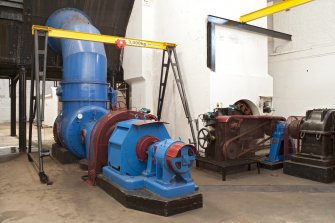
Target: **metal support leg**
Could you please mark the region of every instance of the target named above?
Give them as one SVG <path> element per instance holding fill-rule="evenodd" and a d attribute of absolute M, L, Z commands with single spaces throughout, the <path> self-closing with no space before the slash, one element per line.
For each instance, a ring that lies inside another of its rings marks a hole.
<path fill-rule="evenodd" d="M 32 72 L 31 81 L 30 104 L 29 129 L 29 139 L 28 154 L 28 158 L 35 166 L 37 168 L 41 183 L 44 183 L 48 185 L 52 184 L 48 177 L 44 171 L 44 157 L 48 156 L 51 154 L 43 148 L 42 141 L 42 123 L 44 119 L 44 112 L 45 84 L 46 70 L 47 46 L 48 36 L 46 32 L 41 32 L 35 29 L 34 40 L 34 68 Z M 36 163 L 33 157 L 31 152 L 32 142 L 32 127 L 34 119 L 36 120 L 37 130 L 38 157 L 38 161 Z M 43 49 L 39 50 L 39 36 L 44 37 L 44 44 Z M 42 71 L 40 66 L 40 65 L 42 65 Z"/>
<path fill-rule="evenodd" d="M 126 103 L 127 109 L 130 109 L 130 85 L 126 83 L 125 87 L 126 85 Z"/>
<path fill-rule="evenodd" d="M 10 84 L 10 89 L 11 107 L 11 122 L 10 127 L 11 125 L 10 135 L 14 137 L 15 135 L 16 137 L 16 85 L 18 80 L 16 76 L 15 78 L 12 78 Z"/>
<path fill-rule="evenodd" d="M 171 62 L 171 51 L 169 50 L 164 50 L 163 53 L 162 64 L 161 71 L 160 82 L 159 95 L 158 102 L 157 115 L 159 121 L 161 118 L 162 111 L 166 88 L 168 78 L 169 70 Z M 165 63 L 166 54 L 168 54 L 168 57 L 166 62 Z"/>
<path fill-rule="evenodd" d="M 25 67 L 21 67 L 19 73 L 19 150 L 22 151 L 26 150 L 26 71 Z"/>
<path fill-rule="evenodd" d="M 165 94 L 168 77 L 169 71 L 170 66 L 171 66 L 174 76 L 178 90 L 182 103 L 186 117 L 191 130 L 192 137 L 193 143 L 190 139 L 190 143 L 195 145 L 196 149 L 197 148 L 197 144 L 196 137 L 193 125 L 193 121 L 191 115 L 189 107 L 185 90 L 183 81 L 179 64 L 177 56 L 175 47 L 173 47 L 163 51 L 162 66 L 161 70 L 160 85 L 159 92 L 158 105 L 157 114 L 158 120 L 160 120 L 162 111 Z M 166 62 L 165 60 L 166 55 L 166 53 L 168 57 Z"/>
<path fill-rule="evenodd" d="M 190 126 L 193 142 L 190 141 L 190 143 L 195 145 L 195 148 L 197 148 L 197 144 L 196 137 L 194 129 L 193 122 L 190 111 L 187 98 L 183 81 L 179 64 L 176 51 L 176 47 L 172 48 L 173 58 L 174 56 L 174 62 L 172 62 L 172 68 L 174 75 L 175 79 L 178 89 L 181 99 L 186 117 L 188 119 L 188 123 Z"/>
<path fill-rule="evenodd" d="M 33 161 L 30 156 L 29 154 L 31 153 L 32 145 L 32 133 L 33 123 L 36 111 L 35 101 L 34 90 L 35 83 L 34 72 L 34 66 L 32 63 L 31 70 L 31 77 L 30 96 L 30 100 L 29 117 L 29 128 L 28 145 L 28 159 L 31 163 Z"/>

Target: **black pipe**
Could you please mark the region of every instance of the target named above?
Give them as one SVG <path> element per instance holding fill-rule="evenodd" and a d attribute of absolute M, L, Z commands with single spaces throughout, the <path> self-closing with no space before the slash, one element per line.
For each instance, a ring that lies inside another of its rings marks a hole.
<path fill-rule="evenodd" d="M 11 121 L 10 125 L 11 127 L 10 132 L 10 136 L 15 137 L 16 135 L 16 86 L 18 79 L 17 77 L 11 79 L 10 89 L 11 107 L 11 118 L 10 116 Z"/>
<path fill-rule="evenodd" d="M 26 149 L 26 71 L 25 67 L 21 67 L 19 71 L 19 150 L 21 151 L 25 151 Z"/>

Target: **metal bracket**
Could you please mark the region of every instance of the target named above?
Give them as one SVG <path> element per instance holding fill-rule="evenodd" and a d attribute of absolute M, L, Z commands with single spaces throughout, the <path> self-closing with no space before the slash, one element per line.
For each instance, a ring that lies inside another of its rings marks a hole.
<path fill-rule="evenodd" d="M 215 69 L 215 50 L 216 46 L 215 41 L 215 26 L 218 25 L 240 30 L 254 33 L 280 39 L 291 41 L 292 37 L 292 35 L 267 29 L 235 21 L 210 15 L 208 16 L 207 29 L 207 67 L 211 69 L 214 73 Z"/>

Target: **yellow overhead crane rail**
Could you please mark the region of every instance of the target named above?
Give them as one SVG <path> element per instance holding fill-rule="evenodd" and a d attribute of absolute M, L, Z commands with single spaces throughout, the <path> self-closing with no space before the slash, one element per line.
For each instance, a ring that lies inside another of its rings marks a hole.
<path fill-rule="evenodd" d="M 275 4 L 272 5 L 256 11 L 246 14 L 240 17 L 240 22 L 245 23 L 276 13 L 294 7 L 313 1 L 314 0 L 283 0 L 282 2 Z"/>
<path fill-rule="evenodd" d="M 112 44 L 116 44 L 120 48 L 124 48 L 122 47 L 129 46 L 147 48 L 166 50 L 169 48 L 173 48 L 177 46 L 175 43 L 160 42 L 144 40 L 131 38 L 112 36 L 100 34 L 95 34 L 82 32 L 78 32 L 69 30 L 58 29 L 46 26 L 34 25 L 32 27 L 32 33 L 34 36 L 35 30 L 45 31 L 48 33 L 48 37 L 61 38 L 89 41 L 99 42 Z"/>
<path fill-rule="evenodd" d="M 34 25 L 32 27 L 32 33 L 35 37 L 35 64 L 36 76 L 39 77 L 39 51 L 44 51 L 44 61 L 40 64 L 44 64 L 43 76 L 45 77 L 46 69 L 45 70 L 46 62 L 47 42 L 45 42 L 44 50 L 37 50 L 39 45 L 38 42 L 39 36 L 58 38 L 98 42 L 117 45 L 118 48 L 123 48 L 127 46 L 156 49 L 163 50 L 160 84 L 157 114 L 158 120 L 160 120 L 166 88 L 170 67 L 174 74 L 175 80 L 187 119 L 190 126 L 193 141 L 192 143 L 196 145 L 197 143 L 194 130 L 193 123 L 185 91 L 178 60 L 177 58 L 176 49 L 177 44 L 172 43 L 152 41 L 130 38 L 88 33 L 84 32 L 79 32 L 54 28 L 46 26 Z M 37 35 L 34 35 L 36 31 Z"/>

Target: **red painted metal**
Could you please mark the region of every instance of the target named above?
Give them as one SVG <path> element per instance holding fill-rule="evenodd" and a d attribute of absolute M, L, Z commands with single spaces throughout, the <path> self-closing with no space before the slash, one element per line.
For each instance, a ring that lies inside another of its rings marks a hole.
<path fill-rule="evenodd" d="M 139 121 L 132 124 L 135 126 L 137 126 L 150 125 L 154 123 L 157 124 L 155 123 L 164 124 L 169 124 L 166 122 L 164 122 L 152 120 L 139 120 Z M 148 116 L 144 115 L 145 118 Z"/>
<path fill-rule="evenodd" d="M 241 100 L 237 102 L 234 105 L 236 111 L 244 115 L 253 115 L 252 109 L 251 108 L 245 101 Z"/>
<path fill-rule="evenodd" d="M 134 111 L 120 110 L 115 111 L 111 111 L 100 119 L 96 123 L 92 130 L 90 138 L 90 144 L 88 162 L 88 183 L 92 185 L 95 184 L 96 177 L 98 173 L 101 173 L 102 167 L 107 165 L 108 155 L 108 143 L 109 139 L 113 132 L 118 122 L 136 118 L 140 119 L 144 119 L 144 114 L 139 112 Z"/>
<path fill-rule="evenodd" d="M 244 115 L 235 115 L 231 116 L 219 116 L 216 118 L 217 122 L 228 122 L 232 120 L 241 119 L 247 119 L 252 120 L 250 119 L 259 120 L 272 120 L 283 121 L 287 120 L 283 117 L 279 116 L 268 116 L 264 115 L 262 116 Z"/>
<path fill-rule="evenodd" d="M 231 144 L 235 141 L 242 137 L 247 135 L 257 130 L 262 128 L 269 123 L 265 122 L 255 127 L 253 127 L 246 131 L 241 134 L 238 135 L 230 139 L 224 143 L 223 148 L 223 154 L 225 159 L 227 160 L 228 158 L 228 149 Z M 248 147 L 248 152 L 246 151 L 245 151 L 238 153 L 236 158 L 241 157 L 243 152 L 243 154 L 245 154 L 249 152 L 250 149 Z"/>
<path fill-rule="evenodd" d="M 168 149 L 166 153 L 166 160 L 167 164 L 171 171 L 175 171 L 173 168 L 172 163 L 172 159 L 176 158 L 181 156 L 181 149 L 185 147 L 185 146 L 189 146 L 188 155 L 192 156 L 193 154 L 197 154 L 197 152 L 194 146 L 189 144 L 179 143 L 173 143 Z M 181 162 L 179 167 L 177 162 L 176 165 L 179 170 L 181 167 Z M 191 162 L 189 166 L 190 167 L 192 166 L 193 162 Z"/>
<path fill-rule="evenodd" d="M 172 172 L 173 171 L 174 171 L 172 164 L 172 159 L 175 158 L 180 157 L 180 153 L 181 149 L 185 144 L 180 143 L 176 143 L 172 145 L 168 148 L 166 155 L 166 159 L 168 166 Z M 176 163 L 177 168 L 178 168 L 177 164 Z M 180 169 L 181 167 L 181 166 L 179 167 Z"/>
<path fill-rule="evenodd" d="M 62 144 L 59 138 L 58 134 L 58 130 L 59 126 L 57 125 L 59 125 L 55 120 L 53 127 L 53 137 L 55 142 L 60 146 L 62 146 Z"/>
<path fill-rule="evenodd" d="M 125 47 L 126 45 L 126 41 L 121 39 L 118 39 L 116 42 L 116 44 L 117 48 L 121 49 Z"/>
<path fill-rule="evenodd" d="M 138 160 L 142 161 L 142 162 L 147 160 L 148 157 L 147 152 L 147 151 L 152 144 L 160 141 L 159 139 L 153 136 L 144 136 L 137 142 L 136 149 L 136 153 Z"/>
<path fill-rule="evenodd" d="M 254 152 L 257 150 L 260 145 L 271 139 L 272 133 L 277 121 L 285 121 L 285 117 L 275 116 L 263 116 L 241 115 L 234 115 L 230 116 L 219 116 L 216 118 L 217 124 L 217 132 L 216 136 L 217 140 L 216 147 L 217 152 L 216 153 L 216 160 L 222 160 L 237 159 L 246 156 L 253 156 Z M 265 135 L 269 136 L 264 138 Z"/>

